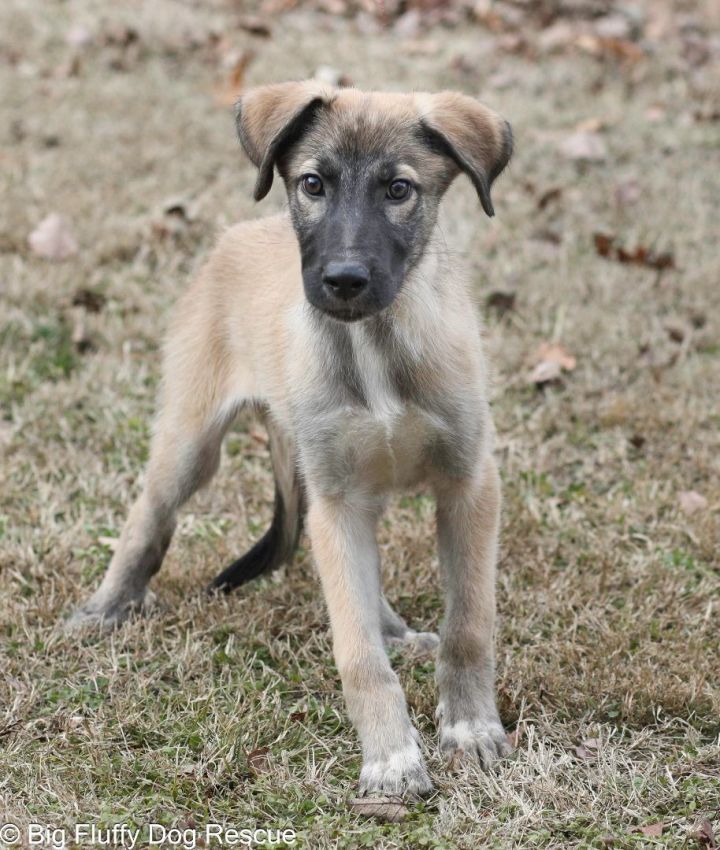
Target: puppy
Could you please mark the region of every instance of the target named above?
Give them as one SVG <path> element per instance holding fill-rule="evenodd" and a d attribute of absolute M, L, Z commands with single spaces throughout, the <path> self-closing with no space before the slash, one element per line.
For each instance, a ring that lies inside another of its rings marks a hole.
<path fill-rule="evenodd" d="M 439 557 L 447 604 L 437 654 L 441 751 L 449 756 L 459 750 L 487 765 L 509 750 L 494 696 L 495 571 L 500 503 L 499 479 L 492 453 L 493 429 L 486 395 L 486 374 L 476 309 L 458 271 L 450 266 L 436 223 L 439 203 L 452 180 L 462 172 L 471 179 L 485 213 L 493 215 L 490 187 L 512 155 L 510 125 L 472 98 L 454 93 L 385 94 L 296 82 L 252 89 L 238 103 L 237 126 L 241 143 L 258 170 L 254 194 L 257 201 L 268 195 L 276 169 L 288 190 L 289 213 L 236 225 L 227 231 L 177 309 L 165 350 L 163 389 L 144 490 L 131 511 L 111 563 L 99 589 L 75 615 L 71 623 L 117 623 L 142 604 L 148 582 L 159 569 L 173 532 L 177 509 L 216 472 L 224 434 L 243 405 L 253 405 L 263 414 L 269 431 L 276 487 L 275 514 L 270 530 L 254 548 L 217 578 L 214 586 L 227 589 L 291 559 L 305 517 L 329 613 L 335 656 L 349 713 L 363 746 L 360 792 L 424 795 L 432 788 L 400 684 L 384 649 L 392 641 L 434 649 L 438 637 L 412 631 L 390 606 L 382 592 L 376 526 L 390 491 L 426 483 L 436 495 Z"/>

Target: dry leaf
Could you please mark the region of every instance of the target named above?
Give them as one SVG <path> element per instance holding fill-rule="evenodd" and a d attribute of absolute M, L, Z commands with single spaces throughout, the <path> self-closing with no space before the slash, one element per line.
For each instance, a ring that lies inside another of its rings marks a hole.
<path fill-rule="evenodd" d="M 110 549 L 111 552 L 116 552 L 119 542 L 119 538 L 112 537 L 106 536 L 99 536 L 98 539 L 98 543 Z"/>
<path fill-rule="evenodd" d="M 106 298 L 102 293 L 86 288 L 78 288 L 75 292 L 72 298 L 72 306 L 76 306 L 83 307 L 88 313 L 97 313 L 101 312 L 106 302 Z"/>
<path fill-rule="evenodd" d="M 384 822 L 395 823 L 402 821 L 410 812 L 400 797 L 362 797 L 350 799 L 349 804 L 350 810 L 363 817 L 374 818 Z"/>
<path fill-rule="evenodd" d="M 703 819 L 700 823 L 694 835 L 701 850 L 718 850 L 718 845 L 716 840 L 711 822 L 707 819 Z"/>
<path fill-rule="evenodd" d="M 233 106 L 239 98 L 243 90 L 245 74 L 248 67 L 255 55 L 253 51 L 249 50 L 243 50 L 235 59 L 232 65 L 227 79 L 222 83 L 215 87 L 214 98 L 217 105 L 222 107 Z"/>
<path fill-rule="evenodd" d="M 93 39 L 92 33 L 88 29 L 81 25 L 77 25 L 70 28 L 65 35 L 65 40 L 67 44 L 73 47 L 82 47 L 91 43 Z"/>
<path fill-rule="evenodd" d="M 613 259 L 626 264 L 639 265 L 659 271 L 675 268 L 674 255 L 670 252 L 663 252 L 657 253 L 647 247 L 640 245 L 630 251 L 619 245 L 615 236 L 606 233 L 596 232 L 593 237 L 596 250 L 599 255 L 608 259 Z"/>
<path fill-rule="evenodd" d="M 485 304 L 487 309 L 494 309 L 501 316 L 513 310 L 516 302 L 516 296 L 515 292 L 497 290 L 492 292 L 487 296 Z"/>
<path fill-rule="evenodd" d="M 256 749 L 247 754 L 247 761 L 250 768 L 256 773 L 268 772 L 270 768 L 269 761 L 269 747 L 265 746 Z"/>
<path fill-rule="evenodd" d="M 644 835 L 648 837 L 661 837 L 663 833 L 663 829 L 664 825 L 661 823 L 655 823 L 640 828 L 640 832 Z"/>
<path fill-rule="evenodd" d="M 321 65 L 315 71 L 312 78 L 334 87 L 348 87 L 353 85 L 352 80 L 344 73 L 328 65 Z"/>
<path fill-rule="evenodd" d="M 544 210 L 551 202 L 559 200 L 561 198 L 563 190 L 559 187 L 554 187 L 547 190 L 538 198 L 537 204 L 538 210 Z"/>
<path fill-rule="evenodd" d="M 268 38 L 272 35 L 270 25 L 261 17 L 254 15 L 243 15 L 238 21 L 238 26 L 243 30 L 253 35 L 264 38 Z"/>
<path fill-rule="evenodd" d="M 45 218 L 32 232 L 29 237 L 29 243 L 32 250 L 37 256 L 52 260 L 64 260 L 78 253 L 78 245 L 70 224 L 64 217 L 56 213 L 52 213 Z"/>
<path fill-rule="evenodd" d="M 576 359 L 559 343 L 545 343 L 541 344 L 534 354 L 529 359 L 529 364 L 534 366 L 527 378 L 528 383 L 539 385 L 545 384 L 558 379 L 563 371 L 573 371 L 576 366 Z"/>
<path fill-rule="evenodd" d="M 681 491 L 678 495 L 678 499 L 681 510 L 687 515 L 690 516 L 700 511 L 707 509 L 708 505 L 707 499 L 699 493 L 693 490 L 688 491 Z"/>
<path fill-rule="evenodd" d="M 560 145 L 560 151 L 566 157 L 574 161 L 597 162 L 603 162 L 607 157 L 607 149 L 604 140 L 598 133 L 585 131 L 578 131 L 566 138 Z"/>

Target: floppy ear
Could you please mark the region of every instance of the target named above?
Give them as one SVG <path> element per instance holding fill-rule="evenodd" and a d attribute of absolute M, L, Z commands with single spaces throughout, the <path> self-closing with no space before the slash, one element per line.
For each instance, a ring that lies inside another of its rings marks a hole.
<path fill-rule="evenodd" d="M 442 92 L 434 95 L 418 95 L 422 126 L 434 144 L 455 163 L 471 180 L 477 192 L 484 210 L 488 216 L 494 216 L 494 211 L 490 191 L 493 182 L 506 166 L 511 156 L 513 148 L 513 137 L 510 125 L 498 115 L 472 98 L 455 92 Z"/>
<path fill-rule="evenodd" d="M 248 91 L 236 104 L 236 125 L 239 138 L 246 153 L 258 170 L 258 175 L 254 191 L 254 200 L 260 200 L 267 195 L 272 185 L 274 165 L 283 149 L 297 137 L 309 123 L 319 107 L 331 101 L 334 95 L 332 87 L 312 81 L 306 82 L 293 82 L 263 86 Z"/>

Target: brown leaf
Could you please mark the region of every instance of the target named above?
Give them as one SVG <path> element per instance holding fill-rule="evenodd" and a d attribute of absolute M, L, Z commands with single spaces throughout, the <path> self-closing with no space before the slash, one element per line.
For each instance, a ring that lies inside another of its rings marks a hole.
<path fill-rule="evenodd" d="M 527 383 L 539 385 L 545 384 L 558 379 L 563 371 L 573 371 L 576 366 L 576 358 L 572 355 L 559 343 L 543 342 L 529 359 L 529 365 L 535 366 L 527 377 Z"/>
<path fill-rule="evenodd" d="M 101 312 L 106 302 L 106 298 L 102 293 L 86 288 L 80 288 L 75 291 L 71 301 L 72 305 L 82 307 L 88 312 L 93 313 L 97 313 Z"/>
<path fill-rule="evenodd" d="M 670 252 L 663 252 L 657 253 L 640 244 L 633 249 L 627 249 L 618 243 L 615 236 L 598 232 L 593 235 L 594 242 L 597 253 L 601 256 L 626 264 L 638 265 L 659 271 L 675 268 L 674 255 Z"/>
<path fill-rule="evenodd" d="M 497 290 L 492 292 L 487 296 L 485 304 L 487 309 L 494 309 L 501 316 L 513 310 L 516 302 L 516 296 L 515 292 Z"/>
<path fill-rule="evenodd" d="M 552 202 L 560 199 L 563 192 L 562 188 L 558 187 L 554 187 L 547 190 L 538 198 L 537 207 L 539 210 L 543 210 Z"/>
<path fill-rule="evenodd" d="M 698 512 L 706 510 L 708 506 L 708 502 L 706 498 L 696 491 L 691 490 L 689 491 L 681 491 L 678 495 L 678 501 L 681 509 L 686 515 L 690 516 Z"/>
<path fill-rule="evenodd" d="M 29 237 L 29 243 L 32 250 L 37 256 L 52 260 L 64 260 L 78 253 L 78 245 L 70 224 L 64 217 L 56 213 L 52 213 L 45 218 L 32 232 Z"/>
<path fill-rule="evenodd" d="M 640 828 L 640 832 L 644 835 L 648 837 L 662 837 L 664 824 L 660 823 L 654 823 Z"/>
<path fill-rule="evenodd" d="M 611 254 L 615 239 L 615 237 L 604 233 L 596 232 L 593 236 L 595 247 L 598 254 L 604 257 L 609 257 Z"/>
<path fill-rule="evenodd" d="M 243 15 L 238 21 L 239 28 L 253 35 L 264 38 L 269 38 L 272 33 L 270 26 L 264 19 L 256 15 Z"/>
<path fill-rule="evenodd" d="M 578 48 L 599 58 L 634 64 L 644 57 L 644 51 L 636 44 L 626 39 L 593 35 L 588 33 L 578 36 L 576 43 Z"/>
<path fill-rule="evenodd" d="M 718 845 L 714 833 L 712 825 L 708 819 L 703 819 L 694 834 L 695 839 L 696 839 L 701 850 L 718 850 Z"/>
<path fill-rule="evenodd" d="M 566 138 L 560 145 L 560 151 L 566 157 L 574 161 L 595 162 L 604 162 L 607 157 L 607 148 L 604 140 L 598 133 L 580 130 L 574 133 Z"/>
<path fill-rule="evenodd" d="M 350 799 L 349 804 L 350 810 L 359 815 L 369 818 L 374 818 L 383 822 L 394 823 L 402 821 L 410 812 L 400 797 L 361 797 Z"/>
<path fill-rule="evenodd" d="M 265 746 L 256 749 L 247 754 L 247 761 L 250 768 L 256 773 L 262 773 L 270 771 L 269 759 L 270 747 Z"/>
<path fill-rule="evenodd" d="M 254 51 L 250 50 L 244 50 L 237 56 L 230 69 L 227 79 L 215 87 L 214 96 L 215 103 L 219 106 L 225 107 L 232 106 L 236 103 L 243 90 L 245 74 L 248 67 L 254 58 Z"/>

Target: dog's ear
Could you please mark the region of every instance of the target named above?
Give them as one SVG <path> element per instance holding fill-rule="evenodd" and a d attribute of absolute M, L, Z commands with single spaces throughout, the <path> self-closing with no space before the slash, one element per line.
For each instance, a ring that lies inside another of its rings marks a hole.
<path fill-rule="evenodd" d="M 484 210 L 488 216 L 494 216 L 494 211 L 490 191 L 493 182 L 509 162 L 513 149 L 513 137 L 510 125 L 497 114 L 471 97 L 453 92 L 443 92 L 433 95 L 417 95 L 421 116 L 421 125 L 431 143 L 454 161 L 461 171 L 469 176 L 477 192 Z"/>
<path fill-rule="evenodd" d="M 300 135 L 312 119 L 317 109 L 332 100 L 335 91 L 330 87 L 314 81 L 266 85 L 250 90 L 236 103 L 236 125 L 239 138 L 246 153 L 258 170 L 258 175 L 254 191 L 254 199 L 260 200 L 267 195 L 272 185 L 274 166 L 283 149 Z"/>

